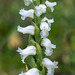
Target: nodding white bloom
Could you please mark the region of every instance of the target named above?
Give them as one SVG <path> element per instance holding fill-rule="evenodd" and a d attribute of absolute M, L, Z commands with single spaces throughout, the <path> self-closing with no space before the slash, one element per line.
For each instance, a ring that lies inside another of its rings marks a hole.
<path fill-rule="evenodd" d="M 27 56 L 32 55 L 36 55 L 36 48 L 33 46 L 28 46 L 27 48 L 22 50 L 21 48 L 18 48 L 17 53 L 18 51 L 21 56 L 22 60 L 23 63 L 25 63 L 24 60 Z"/>
<path fill-rule="evenodd" d="M 42 23 L 43 22 L 47 21 L 50 27 L 51 26 L 51 22 L 52 24 L 54 21 L 53 17 L 52 19 L 49 19 L 45 17 L 42 19 Z"/>
<path fill-rule="evenodd" d="M 17 31 L 21 32 L 21 33 L 25 34 L 29 33 L 28 34 L 34 35 L 34 33 L 35 27 L 31 25 L 30 26 L 24 27 L 24 28 L 19 26 L 17 27 Z"/>
<path fill-rule="evenodd" d="M 59 67 L 56 65 L 59 63 L 54 61 L 53 63 L 50 59 L 46 58 L 44 58 L 42 62 L 42 63 L 44 66 L 45 67 L 48 69 L 47 75 L 54 75 L 54 69 Z"/>
<path fill-rule="evenodd" d="M 47 23 L 45 22 L 41 22 L 40 29 L 42 30 L 40 34 L 41 36 L 41 38 L 46 38 L 49 34 L 48 30 L 49 32 L 51 29 Z"/>
<path fill-rule="evenodd" d="M 49 7 L 51 8 L 51 12 L 53 12 L 54 8 L 52 7 L 56 5 L 56 2 L 52 2 L 46 1 L 45 4 Z"/>
<path fill-rule="evenodd" d="M 45 52 L 46 56 L 51 56 L 53 52 L 52 48 L 56 48 L 56 45 L 50 43 L 52 42 L 47 38 L 43 38 L 45 39 L 42 39 L 41 45 L 45 47 L 46 47 Z"/>
<path fill-rule="evenodd" d="M 32 2 L 34 1 L 30 0 L 24 0 L 24 2 L 25 6 L 29 6 L 31 3 Z"/>
<path fill-rule="evenodd" d="M 35 12 L 36 16 L 40 17 L 39 16 L 41 15 L 43 15 L 41 14 L 46 12 L 46 6 L 43 4 L 38 5 L 40 6 L 35 6 L 35 10 L 36 8 Z"/>
<path fill-rule="evenodd" d="M 30 17 L 33 18 L 34 16 L 33 17 L 34 10 L 33 9 L 27 10 L 21 9 L 19 13 L 21 15 L 21 19 L 24 20 L 25 20 L 26 17 Z"/>
<path fill-rule="evenodd" d="M 20 74 L 18 75 L 39 75 L 39 70 L 37 68 L 33 68 L 29 70 L 28 71 L 23 73 L 23 72 Z"/>

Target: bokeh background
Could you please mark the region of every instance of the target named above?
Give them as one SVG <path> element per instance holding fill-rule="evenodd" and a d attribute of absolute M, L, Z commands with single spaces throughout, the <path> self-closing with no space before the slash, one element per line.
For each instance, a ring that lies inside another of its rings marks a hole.
<path fill-rule="evenodd" d="M 21 16 L 19 14 L 19 10 L 23 8 L 27 9 L 32 8 L 32 3 L 29 7 L 25 7 L 23 0 L 0 0 L 0 75 L 18 75 L 21 71 L 25 71 L 25 66 L 21 61 L 20 55 L 16 51 L 18 47 L 25 48 L 28 44 L 28 35 L 24 35 L 18 32 L 17 31 L 17 27 L 18 25 L 25 26 L 29 25 L 31 20 L 28 18 L 24 21 L 21 20 Z M 50 34 L 48 38 L 52 41 L 52 43 L 56 44 L 57 48 L 53 50 L 55 51 L 54 52 L 53 55 L 49 58 L 54 61 L 58 61 L 59 62 L 58 67 L 59 65 L 59 68 L 55 70 L 55 75 L 75 75 L 75 0 L 48 0 L 51 1 L 55 1 L 57 2 L 57 6 L 55 6 L 55 10 L 52 14 L 50 11 L 47 12 L 47 17 L 50 18 L 54 18 L 55 22 L 53 23 L 51 27 L 53 29 L 50 32 Z M 51 9 L 47 9 L 49 10 Z"/>

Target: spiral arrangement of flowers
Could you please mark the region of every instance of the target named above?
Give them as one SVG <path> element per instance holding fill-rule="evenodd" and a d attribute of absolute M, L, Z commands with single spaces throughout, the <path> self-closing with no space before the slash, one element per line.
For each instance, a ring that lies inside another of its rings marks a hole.
<path fill-rule="evenodd" d="M 47 0 L 24 0 L 24 2 L 25 6 L 29 6 L 32 3 L 34 7 L 34 9 L 25 10 L 24 8 L 19 11 L 20 16 L 21 14 L 21 19 L 24 20 L 28 17 L 32 18 L 32 20 L 31 25 L 30 25 L 26 27 L 22 27 L 18 26 L 17 29 L 18 32 L 25 34 L 29 34 L 29 44 L 26 48 L 22 50 L 21 48 L 18 48 L 17 53 L 18 51 L 21 56 L 22 62 L 27 65 L 28 71 L 26 72 L 20 72 L 22 73 L 18 75 L 54 75 L 54 69 L 59 67 L 57 66 L 58 62 L 54 61 L 53 63 L 48 57 L 49 56 L 51 56 L 53 52 L 53 48 L 56 48 L 56 45 L 52 44 L 50 40 L 47 38 L 51 29 L 51 23 L 55 22 L 54 21 L 54 18 L 50 19 L 49 20 L 46 16 L 46 11 L 47 13 L 46 9 L 49 8 L 51 9 L 51 13 L 52 12 L 54 11 L 54 7 L 56 4 L 56 2 L 50 2 Z"/>

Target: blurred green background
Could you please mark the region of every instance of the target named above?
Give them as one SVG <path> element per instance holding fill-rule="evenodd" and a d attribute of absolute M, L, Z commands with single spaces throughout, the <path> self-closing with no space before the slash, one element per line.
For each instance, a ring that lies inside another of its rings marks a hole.
<path fill-rule="evenodd" d="M 30 23 L 30 19 L 28 18 L 24 21 L 21 20 L 21 16 L 19 14 L 19 10 L 23 8 L 28 9 L 28 8 L 32 8 L 32 4 L 31 3 L 30 7 L 25 7 L 23 0 L 0 0 L 0 75 L 18 75 L 21 71 L 25 71 L 25 66 L 21 61 L 20 55 L 18 54 L 16 50 L 18 49 L 18 47 L 24 48 L 28 45 L 27 38 L 28 40 L 28 35 L 24 35 L 18 32 L 17 31 L 17 27 L 18 25 L 25 26 L 29 25 Z M 50 11 L 47 12 L 47 17 L 50 18 L 54 18 L 55 22 L 53 23 L 51 28 L 53 29 L 50 32 L 50 34 L 48 38 L 52 41 L 52 43 L 56 44 L 57 48 L 53 50 L 55 51 L 54 52 L 53 55 L 49 58 L 54 61 L 58 61 L 59 62 L 58 67 L 59 65 L 59 68 L 55 70 L 55 75 L 75 75 L 75 0 L 48 0 L 51 1 L 55 1 L 57 2 L 57 6 L 55 6 L 55 10 L 52 14 Z M 49 10 L 51 9 L 47 9 Z"/>

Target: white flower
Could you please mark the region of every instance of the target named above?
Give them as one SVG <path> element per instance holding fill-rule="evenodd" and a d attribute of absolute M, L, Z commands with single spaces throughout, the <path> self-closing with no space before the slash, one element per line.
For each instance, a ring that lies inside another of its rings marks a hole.
<path fill-rule="evenodd" d="M 56 5 L 56 2 L 52 2 L 46 1 L 45 4 L 49 7 L 51 8 L 51 12 L 53 12 L 54 8 L 52 7 Z"/>
<path fill-rule="evenodd" d="M 49 32 L 51 29 L 47 23 L 45 22 L 41 22 L 40 29 L 42 30 L 40 34 L 41 36 L 41 38 L 46 38 L 49 34 L 48 30 Z"/>
<path fill-rule="evenodd" d="M 25 64 L 24 60 L 27 56 L 32 55 L 36 55 L 36 48 L 33 46 L 28 46 L 27 48 L 22 50 L 21 48 L 18 48 L 17 52 L 19 52 L 21 56 L 23 64 L 24 62 Z"/>
<path fill-rule="evenodd" d="M 21 15 L 21 19 L 24 20 L 25 20 L 26 17 L 30 17 L 33 18 L 34 9 L 33 11 L 33 9 L 27 10 L 21 9 L 19 13 Z"/>
<path fill-rule="evenodd" d="M 40 5 L 35 7 L 36 10 L 35 11 L 36 16 L 40 17 L 39 16 L 41 15 L 43 15 L 41 14 L 46 12 L 46 6 L 44 4 L 40 4 Z"/>
<path fill-rule="evenodd" d="M 28 71 L 23 73 L 23 72 L 20 74 L 18 75 L 39 75 L 39 70 L 37 68 L 33 68 L 29 70 Z"/>
<path fill-rule="evenodd" d="M 52 19 L 49 19 L 45 17 L 42 19 L 42 23 L 43 22 L 47 21 L 50 27 L 51 26 L 51 22 L 52 24 L 54 21 L 53 17 Z"/>
<path fill-rule="evenodd" d="M 28 33 L 29 34 L 34 35 L 34 33 L 35 27 L 31 25 L 30 26 L 24 27 L 24 28 L 19 26 L 17 27 L 17 31 L 18 31 L 24 34 Z"/>
<path fill-rule="evenodd" d="M 28 6 L 32 3 L 30 2 L 34 2 L 31 0 L 24 0 L 24 4 L 27 6 Z"/>
<path fill-rule="evenodd" d="M 50 43 L 52 42 L 47 38 L 43 38 L 45 39 L 42 39 L 41 45 L 45 47 L 46 48 L 45 51 L 46 56 L 51 56 L 51 55 L 53 52 L 52 48 L 56 48 L 56 45 Z"/>
<path fill-rule="evenodd" d="M 44 58 L 42 62 L 42 63 L 44 66 L 45 67 L 49 70 L 48 71 L 47 75 L 54 75 L 54 69 L 59 67 L 56 65 L 59 63 L 54 61 L 53 63 L 50 59 L 46 58 Z"/>

